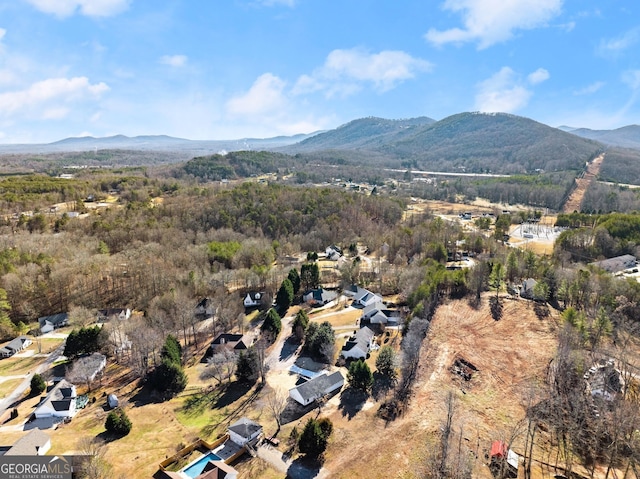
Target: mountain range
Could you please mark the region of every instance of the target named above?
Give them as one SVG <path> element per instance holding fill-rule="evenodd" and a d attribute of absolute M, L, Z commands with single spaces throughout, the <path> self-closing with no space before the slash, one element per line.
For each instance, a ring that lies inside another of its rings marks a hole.
<path fill-rule="evenodd" d="M 321 158 L 353 164 L 386 165 L 396 167 L 441 171 L 511 173 L 529 173 L 542 170 L 547 171 L 578 170 L 599 152 L 612 147 L 640 148 L 640 126 L 634 125 L 614 130 L 595 130 L 566 127 L 554 128 L 527 118 L 503 113 L 459 113 L 437 121 L 428 117 L 394 120 L 372 117 L 357 119 L 331 130 L 309 134 L 261 139 L 251 138 L 232 140 L 191 140 L 160 135 L 130 137 L 119 135 L 102 138 L 89 137 L 69 138 L 52 143 L 37 145 L 0 145 L 0 154 L 42 154 L 70 152 L 85 152 L 89 155 L 100 150 L 122 150 L 147 152 L 160 151 L 168 153 L 162 162 L 175 161 L 225 152 L 247 150 L 262 150 L 304 155 L 310 159 Z"/>
<path fill-rule="evenodd" d="M 77 152 L 97 150 L 129 150 L 152 151 L 170 151 L 187 153 L 193 156 L 229 151 L 271 149 L 302 141 L 315 133 L 289 136 L 280 136 L 266 139 L 248 138 L 233 140 L 192 140 L 162 135 L 150 135 L 130 137 L 122 135 L 103 137 L 86 136 L 82 137 L 73 137 L 46 144 L 8 144 L 0 145 L 0 154 L 42 154 L 66 152 Z"/>

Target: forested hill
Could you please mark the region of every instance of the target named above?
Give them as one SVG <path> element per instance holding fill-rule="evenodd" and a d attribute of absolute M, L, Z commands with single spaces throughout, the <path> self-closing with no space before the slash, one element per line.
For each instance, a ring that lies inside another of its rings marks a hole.
<path fill-rule="evenodd" d="M 612 130 L 593 130 L 586 128 L 579 128 L 573 130 L 570 132 L 581 137 L 591 139 L 610 145 L 619 147 L 640 149 L 640 125 L 631 125 Z"/>
<path fill-rule="evenodd" d="M 282 148 L 282 151 L 293 152 L 313 152 L 321 150 L 333 150 L 372 149 L 403 138 L 420 128 L 435 123 L 433 119 L 424 117 L 402 120 L 392 120 L 374 117 L 369 117 L 351 121 L 333 130 L 318 134 L 289 147 Z"/>
<path fill-rule="evenodd" d="M 386 129 L 388 120 L 370 118 L 354 121 L 336 129 L 317 135 L 298 144 L 287 147 L 286 152 L 308 152 L 322 148 L 329 150 L 354 150 L 375 152 L 378 158 L 382 153 L 389 160 L 415 169 L 462 172 L 528 173 L 538 170 L 553 171 L 579 169 L 604 147 L 600 143 L 580 137 L 523 117 L 507 114 L 460 113 L 436 122 L 406 120 L 394 130 Z"/>

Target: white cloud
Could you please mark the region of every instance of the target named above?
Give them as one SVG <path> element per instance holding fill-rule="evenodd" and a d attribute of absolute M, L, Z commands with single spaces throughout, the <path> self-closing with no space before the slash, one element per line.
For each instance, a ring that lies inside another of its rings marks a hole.
<path fill-rule="evenodd" d="M 106 17 L 118 14 L 126 10 L 132 0 L 25 0 L 41 12 L 51 14 L 61 18 L 69 17 L 78 12 L 83 15 L 93 17 Z"/>
<path fill-rule="evenodd" d="M 444 0 L 443 9 L 462 14 L 464 28 L 455 28 L 443 30 L 430 29 L 425 36 L 428 41 L 436 45 L 442 45 L 448 43 L 460 43 L 474 41 L 478 41 L 478 48 L 482 49 L 511 38 L 515 30 L 526 30 L 544 26 L 551 19 L 560 13 L 563 0 Z"/>
<path fill-rule="evenodd" d="M 246 93 L 232 98 L 227 102 L 226 106 L 227 112 L 233 115 L 252 115 L 268 113 L 283 107 L 287 102 L 286 98 L 284 94 L 285 82 L 276 76 L 270 73 L 265 73 L 258 78 Z"/>
<path fill-rule="evenodd" d="M 478 111 L 487 112 L 501 112 L 512 113 L 526 106 L 532 95 L 531 91 L 521 84 L 516 73 L 510 67 L 503 67 L 500 71 L 478 85 L 478 92 L 475 99 L 475 107 Z"/>
<path fill-rule="evenodd" d="M 187 56 L 183 55 L 164 55 L 159 60 L 161 64 L 164 64 L 172 67 L 176 67 L 176 68 L 185 66 L 188 60 Z"/>
<path fill-rule="evenodd" d="M 535 85 L 544 82 L 550 78 L 550 74 L 546 69 L 542 68 L 538 68 L 537 70 L 528 75 L 527 79 L 531 85 Z"/>
<path fill-rule="evenodd" d="M 601 81 L 597 81 L 581 89 L 574 91 L 574 95 L 580 96 L 583 95 L 587 95 L 592 94 L 596 92 L 602 88 L 605 84 L 605 83 Z"/>
<path fill-rule="evenodd" d="M 310 75 L 302 75 L 298 80 L 294 88 L 294 94 L 301 94 L 324 90 L 329 97 L 338 94 L 347 96 L 361 89 L 364 84 L 371 84 L 377 91 L 384 92 L 394 88 L 401 82 L 415 77 L 418 72 L 431 70 L 434 66 L 427 61 L 413 57 L 402 51 L 382 51 L 378 53 L 372 53 L 359 49 L 344 50 L 338 49 L 330 52 L 323 66 L 315 71 Z"/>
<path fill-rule="evenodd" d="M 4 117 L 16 116 L 35 117 L 42 119 L 58 119 L 65 116 L 70 112 L 68 104 L 90 98 L 98 98 L 110 88 L 104 83 L 91 84 L 86 77 L 75 77 L 70 79 L 64 78 L 53 78 L 34 83 L 28 89 L 7 92 L 0 94 L 0 115 Z"/>
<path fill-rule="evenodd" d="M 630 30 L 617 37 L 609 39 L 602 39 L 599 44 L 597 51 L 601 56 L 610 56 L 619 54 L 636 44 L 640 39 L 640 27 L 635 28 Z"/>

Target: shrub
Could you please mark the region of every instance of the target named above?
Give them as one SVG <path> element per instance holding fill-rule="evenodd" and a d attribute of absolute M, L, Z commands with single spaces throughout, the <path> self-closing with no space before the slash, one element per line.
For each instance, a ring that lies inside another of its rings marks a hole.
<path fill-rule="evenodd" d="M 105 422 L 105 427 L 108 432 L 115 435 L 124 436 L 128 434 L 131 430 L 132 424 L 125 412 L 122 409 L 118 408 L 109 413 Z"/>
<path fill-rule="evenodd" d="M 33 376 L 31 380 L 31 395 L 36 396 L 40 394 L 45 391 L 46 387 L 46 383 L 41 375 L 36 373 Z"/>

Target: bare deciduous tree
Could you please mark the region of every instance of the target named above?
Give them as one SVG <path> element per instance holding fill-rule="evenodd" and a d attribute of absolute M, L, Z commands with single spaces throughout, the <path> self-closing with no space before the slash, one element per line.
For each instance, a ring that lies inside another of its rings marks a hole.
<path fill-rule="evenodd" d="M 281 427 L 281 417 L 286 407 L 288 399 L 288 395 L 287 391 L 281 388 L 274 388 L 269 391 L 265 397 L 266 403 L 277 424 L 277 430 L 274 436 L 277 435 Z"/>
<path fill-rule="evenodd" d="M 201 379 L 214 379 L 220 384 L 225 381 L 230 382 L 232 377 L 235 372 L 237 361 L 237 355 L 231 350 L 227 348 L 223 348 L 219 351 L 212 355 L 207 361 L 207 366 L 201 375 Z"/>

